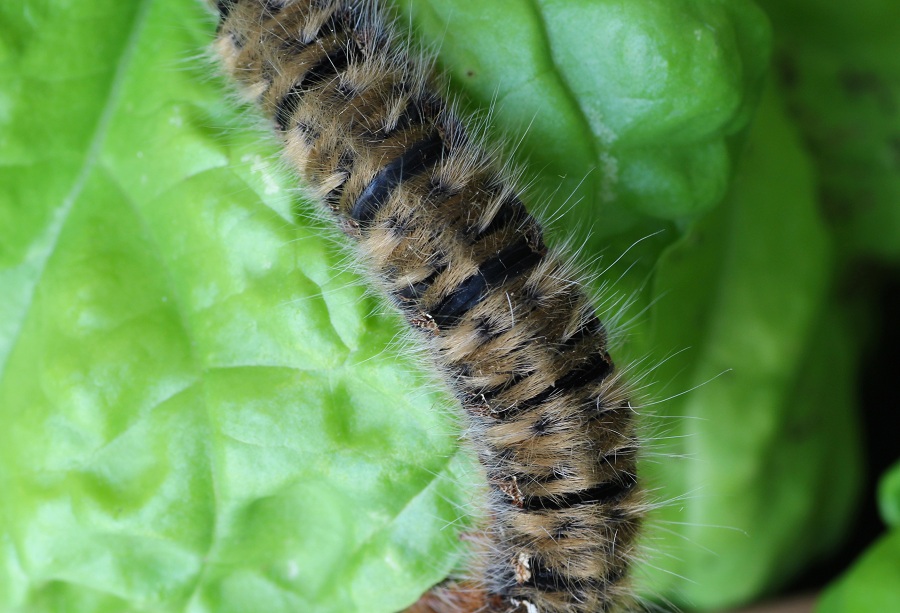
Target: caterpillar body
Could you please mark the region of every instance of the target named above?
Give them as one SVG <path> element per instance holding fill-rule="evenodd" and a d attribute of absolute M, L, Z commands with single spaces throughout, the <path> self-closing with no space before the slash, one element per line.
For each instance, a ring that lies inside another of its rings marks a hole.
<path fill-rule="evenodd" d="M 627 605 L 626 579 L 644 507 L 635 469 L 638 446 L 627 390 L 608 353 L 608 334 L 566 255 L 545 246 L 541 224 L 524 207 L 521 187 L 500 153 L 483 143 L 478 127 L 464 121 L 431 76 L 427 65 L 396 32 L 381 3 L 371 0 L 220 0 L 213 4 L 219 19 L 215 49 L 227 74 L 236 82 L 243 96 L 259 104 L 284 143 L 284 156 L 345 232 L 355 239 L 376 280 L 419 334 L 462 407 L 471 441 L 485 469 L 490 489 L 485 543 L 473 574 L 483 596 L 475 607 L 481 610 L 576 613 L 617 611 Z"/>

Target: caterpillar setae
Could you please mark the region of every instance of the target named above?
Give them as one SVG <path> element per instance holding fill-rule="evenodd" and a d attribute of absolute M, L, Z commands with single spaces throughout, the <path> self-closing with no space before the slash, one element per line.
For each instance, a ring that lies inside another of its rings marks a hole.
<path fill-rule="evenodd" d="M 578 613 L 615 611 L 627 606 L 627 575 L 643 510 L 636 472 L 638 445 L 627 390 L 608 353 L 608 334 L 566 254 L 546 247 L 541 225 L 524 207 L 521 186 L 501 154 L 483 144 L 480 127 L 464 120 L 432 78 L 427 63 L 400 37 L 379 2 L 368 0 L 220 0 L 214 4 L 219 18 L 215 48 L 224 68 L 247 100 L 256 102 L 271 121 L 284 145 L 284 156 L 346 234 L 355 239 L 376 280 L 419 334 L 462 407 L 471 439 L 490 483 L 488 522 L 473 578 L 481 595 L 470 610 Z"/>

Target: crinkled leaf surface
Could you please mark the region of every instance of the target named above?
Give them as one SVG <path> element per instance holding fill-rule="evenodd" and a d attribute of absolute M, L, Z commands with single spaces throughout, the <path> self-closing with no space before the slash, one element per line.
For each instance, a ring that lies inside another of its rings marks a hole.
<path fill-rule="evenodd" d="M 4 34 L 2 158 L 2 322 L 0 376 L 3 564 L 0 603 L 2 610 L 140 611 L 391 611 L 405 605 L 421 587 L 440 580 L 452 565 L 456 522 L 464 505 L 459 484 L 465 466 L 440 394 L 388 344 L 399 328 L 396 316 L 382 315 L 351 274 L 341 273 L 343 253 L 317 223 L 297 224 L 269 145 L 256 134 L 228 134 L 222 113 L 222 90 L 188 54 L 206 46 L 212 28 L 198 3 L 178 1 L 109 2 L 86 3 L 71 15 L 62 3 L 3 4 L 1 21 Z"/>
<path fill-rule="evenodd" d="M 0 539 L 0 608 L 12 611 L 395 611 L 446 574 L 458 561 L 460 516 L 470 511 L 477 471 L 459 446 L 445 396 L 390 343 L 402 328 L 346 269 L 343 242 L 313 219 L 279 172 L 274 146 L 228 103 L 198 56 L 214 29 L 194 0 L 85 1 L 44 0 L 0 5 L 0 420 Z M 559 224 L 572 231 L 592 219 L 596 229 L 588 257 L 666 225 L 665 239 L 641 243 L 610 275 L 622 279 L 625 294 L 641 284 L 663 246 L 673 242 L 638 304 L 662 298 L 622 352 L 656 361 L 676 350 L 693 347 L 656 371 L 666 393 L 681 392 L 730 367 L 729 376 L 663 406 L 665 414 L 701 418 L 669 421 L 691 462 L 665 462 L 654 470 L 666 497 L 687 495 L 673 520 L 692 522 L 653 541 L 666 553 L 682 547 L 684 533 L 698 544 L 652 563 L 689 578 L 656 577 L 651 592 L 707 606 L 737 600 L 765 588 L 829 540 L 844 511 L 839 504 L 811 513 L 813 501 L 848 491 L 854 465 L 853 426 L 845 412 L 855 349 L 840 309 L 826 309 L 830 248 L 811 204 L 809 174 L 779 113 L 770 109 L 731 196 L 692 227 L 686 221 L 721 201 L 768 53 L 766 21 L 748 2 L 485 2 L 418 0 L 410 8 L 424 37 L 442 41 L 441 61 L 476 106 L 497 97 L 499 126 L 514 133 L 532 124 L 521 151 L 533 164 L 539 191 L 560 188 L 555 203 L 578 202 Z M 830 417 L 819 423 L 809 408 L 818 400 Z M 780 479 L 802 479 L 809 487 L 789 489 Z M 708 527 L 713 522 L 748 534 Z"/>

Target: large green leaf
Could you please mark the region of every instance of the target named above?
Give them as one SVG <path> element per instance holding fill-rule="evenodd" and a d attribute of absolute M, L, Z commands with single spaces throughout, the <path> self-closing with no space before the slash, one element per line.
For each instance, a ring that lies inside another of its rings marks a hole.
<path fill-rule="evenodd" d="M 311 204 L 299 202 L 279 164 L 274 143 L 232 104 L 199 55 L 212 38 L 214 26 L 194 0 L 84 1 L 47 0 L 0 4 L 0 420 L 0 536 L 0 609 L 15 611 L 395 611 L 455 567 L 479 475 L 458 437 L 447 396 L 393 341 L 401 332 L 400 320 L 362 287 L 342 238 L 315 220 Z M 638 306 L 660 299 L 619 355 L 647 356 L 648 364 L 691 345 L 652 376 L 670 385 L 659 395 L 687 389 L 728 367 L 733 374 L 663 406 L 660 422 L 692 437 L 671 452 L 693 454 L 696 460 L 647 465 L 668 498 L 687 494 L 679 520 L 703 524 L 659 534 L 653 544 L 670 553 L 689 535 L 688 554 L 651 562 L 690 579 L 657 578 L 651 592 L 708 605 L 738 600 L 766 588 L 830 541 L 845 512 L 840 503 L 815 513 L 809 502 L 832 492 L 849 504 L 856 452 L 848 410 L 855 351 L 841 307 L 826 309 L 830 248 L 812 206 L 810 178 L 788 127 L 770 104 L 738 182 L 719 209 L 767 57 L 768 32 L 762 15 L 748 2 L 485 2 L 418 0 L 408 6 L 424 39 L 442 42 L 440 59 L 475 107 L 497 97 L 500 129 L 516 133 L 534 120 L 521 151 L 544 189 L 563 184 L 551 203 L 559 206 L 573 193 L 578 204 L 558 223 L 571 232 L 590 220 L 598 227 L 584 255 L 617 254 L 635 238 L 663 226 L 671 231 L 629 253 L 607 276 L 627 295 L 654 269 L 652 286 L 634 296 Z M 766 507 L 780 514 L 772 533 L 761 533 Z M 725 537 L 710 522 L 748 531 L 749 537 Z M 811 407 L 819 400 L 834 424 L 814 420 Z M 703 546 L 715 548 L 721 568 L 710 568 Z M 790 479 L 807 479 L 809 487 L 789 489 Z M 677 241 L 656 268 L 659 250 Z M 668 414 L 704 418 L 670 422 Z"/>

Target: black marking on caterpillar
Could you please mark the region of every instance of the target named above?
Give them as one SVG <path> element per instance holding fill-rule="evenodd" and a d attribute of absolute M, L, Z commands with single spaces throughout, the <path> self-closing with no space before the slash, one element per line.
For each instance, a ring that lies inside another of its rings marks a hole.
<path fill-rule="evenodd" d="M 500 252 L 481 264 L 477 272 L 464 280 L 434 308 L 430 314 L 439 327 L 446 328 L 455 325 L 468 312 L 483 301 L 491 291 L 502 287 L 511 280 L 516 278 L 536 266 L 544 255 L 544 251 L 536 251 L 531 248 L 526 237 L 520 237 L 516 242 L 503 248 Z"/>
<path fill-rule="evenodd" d="M 473 442 L 491 487 L 489 522 L 484 528 L 485 547 L 473 576 L 476 588 L 463 597 L 443 599 L 459 611 L 526 611 L 530 613 L 594 613 L 621 610 L 628 601 L 622 596 L 644 507 L 636 469 L 637 440 L 627 393 L 609 356 L 606 330 L 563 255 L 544 246 L 542 227 L 527 211 L 515 175 L 491 148 L 484 147 L 432 80 L 425 62 L 397 35 L 377 0 L 222 0 L 210 3 L 220 16 L 215 47 L 226 71 L 248 99 L 260 105 L 285 145 L 285 158 L 359 246 L 376 279 L 433 351 L 434 361 L 463 407 Z"/>
<path fill-rule="evenodd" d="M 404 181 L 426 170 L 429 166 L 437 163 L 445 148 L 443 140 L 436 134 L 431 134 L 422 140 L 411 145 L 399 156 L 384 166 L 366 187 L 351 208 L 350 217 L 358 222 L 370 222 L 390 196 L 392 191 Z"/>

